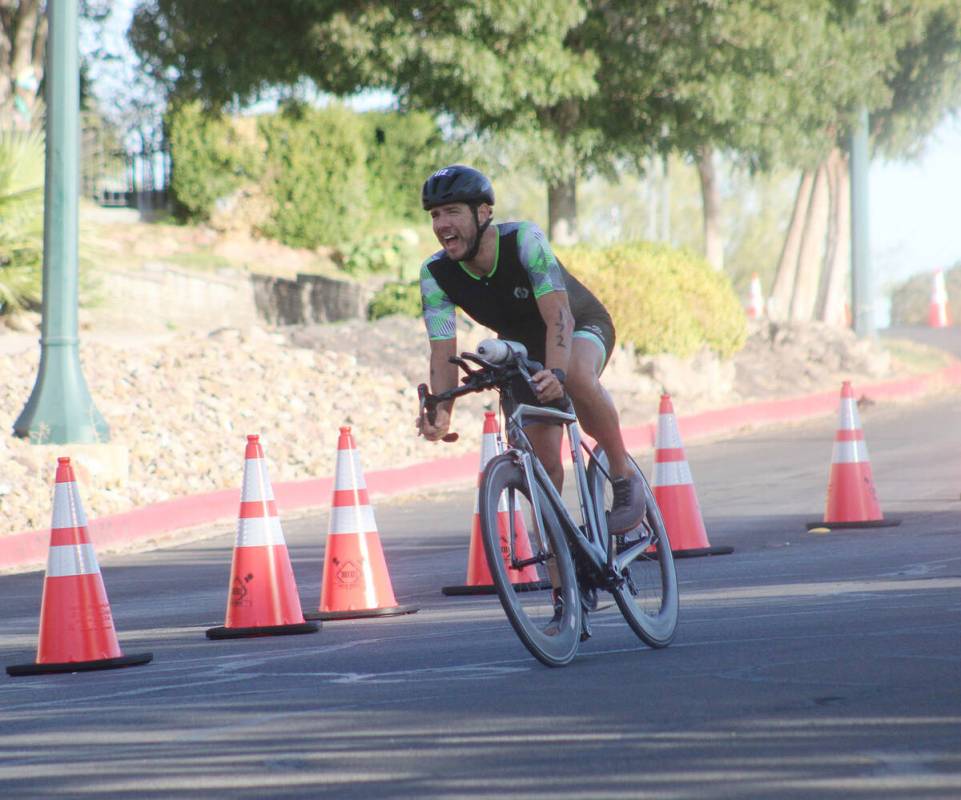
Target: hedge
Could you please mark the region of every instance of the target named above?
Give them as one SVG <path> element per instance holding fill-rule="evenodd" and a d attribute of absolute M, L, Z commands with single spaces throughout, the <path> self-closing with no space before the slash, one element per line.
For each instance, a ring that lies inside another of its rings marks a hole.
<path fill-rule="evenodd" d="M 619 342 L 630 342 L 640 354 L 672 353 L 682 357 L 690 356 L 705 346 L 728 358 L 743 347 L 747 334 L 745 313 L 727 275 L 716 271 L 701 258 L 687 251 L 656 244 L 634 243 L 600 249 L 584 247 L 558 248 L 556 253 L 566 267 L 602 301 L 613 317 Z M 421 312 L 418 281 L 387 283 L 375 296 L 368 309 L 369 319 L 375 319 L 395 313 L 418 317 Z"/>
<path fill-rule="evenodd" d="M 671 353 L 687 358 L 705 345 L 723 357 L 729 357 L 743 347 L 746 337 L 746 317 L 728 277 L 712 268 L 705 260 L 688 251 L 652 243 L 628 243 L 601 249 L 583 247 L 557 248 L 557 255 L 569 270 L 596 294 L 612 315 L 620 342 L 631 342 L 639 354 Z"/>
<path fill-rule="evenodd" d="M 426 218 L 420 202 L 420 190 L 426 178 L 447 161 L 446 150 L 438 126 L 430 116 L 424 113 L 368 112 L 360 116 L 366 127 L 368 196 L 372 210 L 389 219 L 420 223 Z"/>
<path fill-rule="evenodd" d="M 419 280 L 403 282 L 396 281 L 387 283 L 376 292 L 369 304 L 367 311 L 368 319 L 375 320 L 395 314 L 399 314 L 411 317 L 419 317 L 422 311 Z"/>
<path fill-rule="evenodd" d="M 262 156 L 256 142 L 245 138 L 230 118 L 204 111 L 198 102 L 177 105 L 166 117 L 166 127 L 171 149 L 172 168 L 171 185 L 180 215 L 190 219 L 205 221 L 209 219 L 217 201 L 229 195 L 246 182 L 258 179 L 263 169 Z"/>
<path fill-rule="evenodd" d="M 384 112 L 357 113 L 338 105 L 320 109 L 290 102 L 277 113 L 256 118 L 233 118 L 205 112 L 197 102 L 177 106 L 166 118 L 173 162 L 172 188 L 181 217 L 201 221 L 209 220 L 218 200 L 255 180 L 274 204 L 270 220 L 262 232 L 292 246 L 339 245 L 370 233 L 371 221 L 422 222 L 424 217 L 420 205 L 420 187 L 427 176 L 449 158 L 437 124 L 427 114 Z"/>
<path fill-rule="evenodd" d="M 927 325 L 933 289 L 933 272 L 924 272 L 912 276 L 893 290 L 891 297 L 891 324 L 912 326 Z M 956 322 L 961 320 L 961 261 L 949 268 L 945 269 L 943 274 L 948 300 L 949 317 Z"/>
<path fill-rule="evenodd" d="M 298 104 L 290 104 L 280 114 L 262 117 L 258 127 L 267 144 L 265 188 L 275 203 L 271 221 L 263 233 L 292 246 L 307 247 L 337 244 L 350 238 L 367 216 L 364 128 L 356 113 L 340 106 L 317 109 Z"/>

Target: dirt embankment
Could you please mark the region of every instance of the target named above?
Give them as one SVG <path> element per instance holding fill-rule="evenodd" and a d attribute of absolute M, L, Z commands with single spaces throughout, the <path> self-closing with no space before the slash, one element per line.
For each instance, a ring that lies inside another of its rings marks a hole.
<path fill-rule="evenodd" d="M 273 482 L 330 476 L 334 468 L 339 426 L 351 425 L 365 470 L 401 466 L 445 455 L 478 452 L 483 408 L 495 406 L 493 394 L 473 396 L 459 403 L 454 422 L 462 437 L 455 445 L 430 444 L 415 436 L 416 384 L 426 379 L 428 346 L 421 322 L 391 317 L 374 324 L 358 321 L 319 326 L 271 330 L 260 326 L 199 332 L 154 334 L 103 328 L 91 318 L 81 332 L 81 361 L 95 404 L 110 426 L 110 443 L 127 447 L 130 473 L 123 481 L 79 465 L 81 494 L 88 516 L 96 517 L 175 497 L 239 486 L 246 434 L 261 433 Z M 678 415 L 755 399 L 830 390 L 847 378 L 859 383 L 905 373 L 910 370 L 876 343 L 859 341 L 849 332 L 821 326 L 778 326 L 757 323 L 745 349 L 728 363 L 703 354 L 691 360 L 639 358 L 623 347 L 614 355 L 604 379 L 618 406 L 625 426 L 652 421 L 661 391 L 671 393 Z M 49 526 L 55 458 L 48 450 L 9 435 L 36 379 L 39 353 L 36 330 L 28 332 L 0 332 L 0 424 L 7 433 L 0 438 L 0 535 Z M 475 344 L 486 332 L 462 328 L 461 348 Z"/>

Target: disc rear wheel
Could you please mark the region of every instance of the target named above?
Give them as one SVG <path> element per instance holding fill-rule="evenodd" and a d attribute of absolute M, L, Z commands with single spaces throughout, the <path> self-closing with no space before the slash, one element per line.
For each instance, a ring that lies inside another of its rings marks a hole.
<path fill-rule="evenodd" d="M 532 501 L 532 489 L 527 484 L 524 470 L 510 452 L 495 456 L 486 466 L 481 483 L 479 507 L 482 537 L 490 573 L 505 612 L 520 640 L 537 659 L 549 666 L 561 666 L 570 662 L 576 654 L 580 639 L 581 615 L 573 564 L 561 526 L 546 499 L 540 501 L 544 532 L 543 541 L 538 536 Z"/>

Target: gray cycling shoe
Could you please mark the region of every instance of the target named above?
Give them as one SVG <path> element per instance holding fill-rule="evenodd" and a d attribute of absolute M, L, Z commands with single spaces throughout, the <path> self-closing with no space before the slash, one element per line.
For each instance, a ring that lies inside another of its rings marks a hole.
<path fill-rule="evenodd" d="M 547 625 L 544 629 L 544 633 L 549 636 L 553 636 L 559 634 L 564 607 L 564 602 L 563 598 L 557 590 L 552 590 L 554 613 Z M 582 607 L 580 641 L 585 641 L 591 637 L 592 633 L 587 610 Z"/>
<path fill-rule="evenodd" d="M 620 477 L 612 479 L 613 495 L 612 509 L 608 513 L 608 530 L 612 536 L 621 536 L 638 527 L 644 518 L 646 510 L 646 500 L 641 476 L 635 474 L 628 478 Z"/>
<path fill-rule="evenodd" d="M 554 612 L 552 617 L 544 629 L 544 633 L 549 636 L 553 636 L 558 634 L 560 630 L 560 626 L 563 614 L 564 604 L 563 598 L 557 589 L 552 590 L 552 596 Z"/>

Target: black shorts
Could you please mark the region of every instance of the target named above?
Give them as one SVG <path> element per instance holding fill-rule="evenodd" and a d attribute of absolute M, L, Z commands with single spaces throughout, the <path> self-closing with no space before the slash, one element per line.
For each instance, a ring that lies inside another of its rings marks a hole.
<path fill-rule="evenodd" d="M 616 340 L 616 335 L 612 320 L 606 315 L 596 315 L 575 322 L 573 337 L 586 339 L 595 343 L 603 358 L 598 374 L 602 372 L 611 357 Z M 530 357 L 539 361 L 544 353 L 544 342 L 540 340 L 535 342 L 526 337 L 517 339 L 526 347 Z M 502 335 L 497 338 L 507 338 Z"/>
<path fill-rule="evenodd" d="M 616 340 L 616 333 L 610 317 L 605 316 L 583 320 L 575 324 L 573 338 L 583 338 L 588 339 L 596 343 L 599 349 L 603 350 L 603 360 L 598 375 L 605 368 L 613 352 Z"/>

